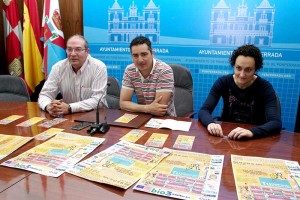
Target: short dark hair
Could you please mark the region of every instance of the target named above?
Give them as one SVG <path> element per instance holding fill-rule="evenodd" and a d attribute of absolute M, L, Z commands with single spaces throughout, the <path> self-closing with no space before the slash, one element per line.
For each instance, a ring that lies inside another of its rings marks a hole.
<path fill-rule="evenodd" d="M 152 51 L 151 42 L 149 39 L 143 36 L 138 36 L 132 40 L 130 44 L 130 53 L 132 49 L 132 46 L 140 45 L 142 44 L 146 44 L 148 46 L 148 50 L 151 51 Z"/>
<path fill-rule="evenodd" d="M 246 44 L 239 47 L 235 50 L 233 52 L 230 59 L 230 63 L 232 67 L 234 67 L 237 57 L 241 55 L 247 57 L 253 57 L 255 61 L 255 71 L 259 70 L 259 69 L 263 68 L 263 58 L 261 52 L 259 48 L 253 45 Z"/>

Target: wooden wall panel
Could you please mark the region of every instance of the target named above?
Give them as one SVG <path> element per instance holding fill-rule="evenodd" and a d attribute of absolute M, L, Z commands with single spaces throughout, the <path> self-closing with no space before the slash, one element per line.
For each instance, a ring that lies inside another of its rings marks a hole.
<path fill-rule="evenodd" d="M 65 40 L 67 40 L 71 35 L 76 34 L 83 34 L 83 30 L 82 1 L 84 0 L 59 0 L 63 29 Z M 3 19 L 2 10 L 3 0 L 0 0 L 0 7 L 1 11 L 0 18 L 0 74 L 6 74 L 7 72 L 7 65 L 5 51 L 4 40 L 4 36 Z M 23 22 L 23 4 L 24 0 L 17 0 L 17 2 L 21 19 Z M 40 18 L 42 18 L 43 10 L 43 6 L 44 0 L 37 0 Z"/>
<path fill-rule="evenodd" d="M 71 36 L 75 34 L 83 34 L 83 17 L 82 0 L 61 0 L 60 3 L 60 8 L 63 28 L 65 39 L 66 40 Z"/>

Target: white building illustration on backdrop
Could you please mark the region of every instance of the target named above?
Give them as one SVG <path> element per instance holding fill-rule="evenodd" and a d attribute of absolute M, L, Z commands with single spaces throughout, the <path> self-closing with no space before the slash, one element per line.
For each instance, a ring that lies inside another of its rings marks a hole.
<path fill-rule="evenodd" d="M 225 0 L 220 0 L 217 5 L 213 7 L 211 11 L 210 40 L 210 44 L 218 45 L 223 46 L 238 46 L 244 44 L 253 44 L 259 46 L 271 47 L 272 43 L 274 26 L 275 6 L 271 6 L 268 0 L 264 0 L 257 6 L 253 10 L 253 15 L 249 10 L 248 12 L 248 7 L 244 0 L 238 5 L 237 9 L 237 13 L 233 13 L 233 10 L 226 4 Z"/>
<path fill-rule="evenodd" d="M 130 6 L 127 14 L 123 8 L 119 5 L 118 0 L 115 1 L 111 8 L 108 9 L 108 43 L 128 43 L 134 38 L 139 35 L 141 35 L 149 38 L 153 44 L 159 43 L 160 29 L 160 10 L 159 6 L 156 6 L 153 0 L 149 0 L 148 5 L 142 9 L 142 14 L 138 13 L 138 8 L 133 0 Z"/>

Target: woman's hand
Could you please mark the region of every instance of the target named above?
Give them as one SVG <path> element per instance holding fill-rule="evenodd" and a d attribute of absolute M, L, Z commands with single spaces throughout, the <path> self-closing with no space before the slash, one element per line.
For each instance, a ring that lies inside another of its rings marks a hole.
<path fill-rule="evenodd" d="M 208 132 L 212 135 L 220 137 L 223 137 L 223 132 L 221 127 L 220 124 L 214 123 L 210 123 L 207 127 Z"/>
<path fill-rule="evenodd" d="M 251 138 L 253 137 L 253 133 L 250 130 L 239 127 L 238 127 L 234 129 L 228 134 L 228 138 L 233 140 L 237 140 L 243 138 Z"/>

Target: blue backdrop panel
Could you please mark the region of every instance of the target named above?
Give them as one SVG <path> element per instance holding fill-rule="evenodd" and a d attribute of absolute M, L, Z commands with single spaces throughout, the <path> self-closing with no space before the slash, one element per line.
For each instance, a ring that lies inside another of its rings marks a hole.
<path fill-rule="evenodd" d="M 143 35 L 151 39 L 156 57 L 169 64 L 174 63 L 182 64 L 191 70 L 194 83 L 194 107 L 197 112 L 205 100 L 213 83 L 218 77 L 233 72 L 228 60 L 233 50 L 244 43 L 254 44 L 260 48 L 263 53 L 264 61 L 264 68 L 258 72 L 260 76 L 270 81 L 279 96 L 282 106 L 282 112 L 283 126 L 288 130 L 294 130 L 299 95 L 300 57 L 300 32 L 297 28 L 300 24 L 300 2 L 296 0 L 283 1 L 279 0 L 191 0 L 187 1 L 179 0 L 173 0 L 171 4 L 169 0 L 108 0 L 104 1 L 96 0 L 84 0 L 84 34 L 90 44 L 91 55 L 103 61 L 107 65 L 109 75 L 114 76 L 121 82 L 125 67 L 131 63 L 129 44 L 132 39 L 138 35 Z M 222 107 L 221 101 L 213 114 L 219 115 Z"/>

